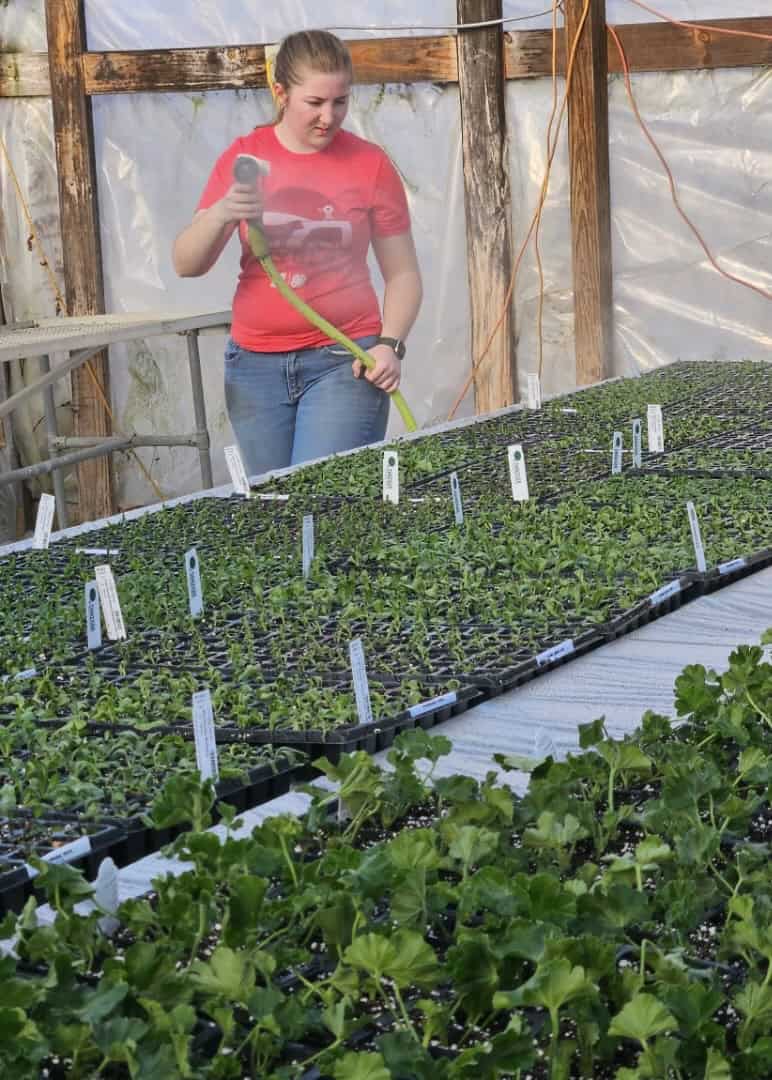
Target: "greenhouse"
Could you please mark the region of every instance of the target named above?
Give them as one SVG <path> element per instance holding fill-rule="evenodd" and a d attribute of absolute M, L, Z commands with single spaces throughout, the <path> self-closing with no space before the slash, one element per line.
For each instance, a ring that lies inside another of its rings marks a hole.
<path fill-rule="evenodd" d="M 768 1080 L 772 1075 L 772 294 L 770 169 L 772 13 L 757 0 L 554 0 L 360 0 L 151 4 L 72 0 L 6 0 L 0 15 L 0 1075 L 9 1080 L 498 1080 Z"/>

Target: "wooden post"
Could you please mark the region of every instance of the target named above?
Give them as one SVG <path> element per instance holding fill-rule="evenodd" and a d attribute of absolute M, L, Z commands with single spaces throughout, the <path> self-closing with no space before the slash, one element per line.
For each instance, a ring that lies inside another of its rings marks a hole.
<path fill-rule="evenodd" d="M 608 65 L 605 0 L 589 0 L 589 13 L 582 31 L 576 58 L 569 104 L 569 140 L 575 328 L 576 376 L 578 385 L 587 385 L 609 376 L 612 370 L 612 273 L 610 215 L 608 88 Z M 578 33 L 586 0 L 565 0 L 566 52 L 568 56 Z"/>
<path fill-rule="evenodd" d="M 512 214 L 507 152 L 505 98 L 504 39 L 501 25 L 458 32 L 457 45 L 465 195 L 468 276 L 471 311 L 472 364 L 481 356 L 502 313 L 504 318 L 474 380 L 476 412 L 485 413 L 511 404 L 518 399 L 514 313 L 512 302 L 505 302 L 512 271 Z M 502 0 L 457 0 L 458 23 L 481 22 L 502 17 Z"/>
<path fill-rule="evenodd" d="M 82 62 L 86 38 L 83 0 L 46 0 L 46 23 L 57 163 L 67 307 L 70 315 L 104 314 L 104 301 L 91 104 L 85 92 Z M 76 434 L 105 436 L 111 433 L 110 416 L 86 366 L 72 373 L 72 386 Z M 90 520 L 110 514 L 113 510 L 110 459 L 104 458 L 79 465 L 78 479 L 81 520 Z M 105 399 L 109 402 L 109 380 L 107 354 L 104 350 L 90 362 Z"/>

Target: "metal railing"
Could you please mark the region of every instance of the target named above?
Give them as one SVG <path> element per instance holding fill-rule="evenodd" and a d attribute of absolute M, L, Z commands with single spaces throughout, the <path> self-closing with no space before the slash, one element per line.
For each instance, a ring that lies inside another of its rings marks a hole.
<path fill-rule="evenodd" d="M 34 464 L 0 473 L 0 487 L 43 475 L 52 474 L 59 528 L 68 526 L 64 481 L 65 470 L 84 461 L 137 447 L 184 446 L 198 449 L 202 488 L 213 487 L 210 447 L 199 348 L 199 334 L 203 332 L 227 332 L 230 324 L 230 310 L 191 315 L 146 313 L 135 315 L 124 314 L 50 319 L 8 327 L 0 326 L 0 363 L 39 357 L 40 377 L 0 403 L 0 420 L 11 414 L 35 394 L 42 394 L 45 426 L 50 457 Z M 108 345 L 166 334 L 178 334 L 186 337 L 189 375 L 195 424 L 194 432 L 177 435 L 127 435 L 63 437 L 59 435 L 54 395 L 55 382 L 77 369 Z M 50 355 L 66 351 L 67 357 L 51 369 Z"/>

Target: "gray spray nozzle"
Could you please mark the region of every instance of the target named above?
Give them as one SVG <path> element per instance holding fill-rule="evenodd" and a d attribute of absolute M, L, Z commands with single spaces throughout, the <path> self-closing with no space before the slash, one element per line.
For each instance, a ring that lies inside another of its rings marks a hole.
<path fill-rule="evenodd" d="M 253 155 L 245 154 L 239 154 L 234 161 L 233 170 L 233 177 L 239 183 L 249 184 L 254 183 L 261 177 L 269 175 L 271 170 L 270 163 Z"/>

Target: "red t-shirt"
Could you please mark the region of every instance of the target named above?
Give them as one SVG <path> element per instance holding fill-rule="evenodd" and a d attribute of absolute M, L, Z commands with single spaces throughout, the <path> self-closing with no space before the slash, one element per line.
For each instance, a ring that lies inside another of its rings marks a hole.
<path fill-rule="evenodd" d="M 248 153 L 271 163 L 271 173 L 262 179 L 264 202 L 263 227 L 277 268 L 302 299 L 351 338 L 381 333 L 380 307 L 368 273 L 367 254 L 371 238 L 404 234 L 411 226 L 402 180 L 385 152 L 376 145 L 341 129 L 326 148 L 309 154 L 294 153 L 281 145 L 272 126 L 266 125 L 235 141 L 218 159 L 197 208 L 206 209 L 225 195 L 232 183 L 232 167 L 237 154 Z M 245 349 L 262 352 L 282 352 L 317 346 L 331 340 L 299 314 L 278 292 L 249 250 L 244 222 L 240 230 L 242 249 L 241 270 L 233 303 L 232 338 Z"/>

